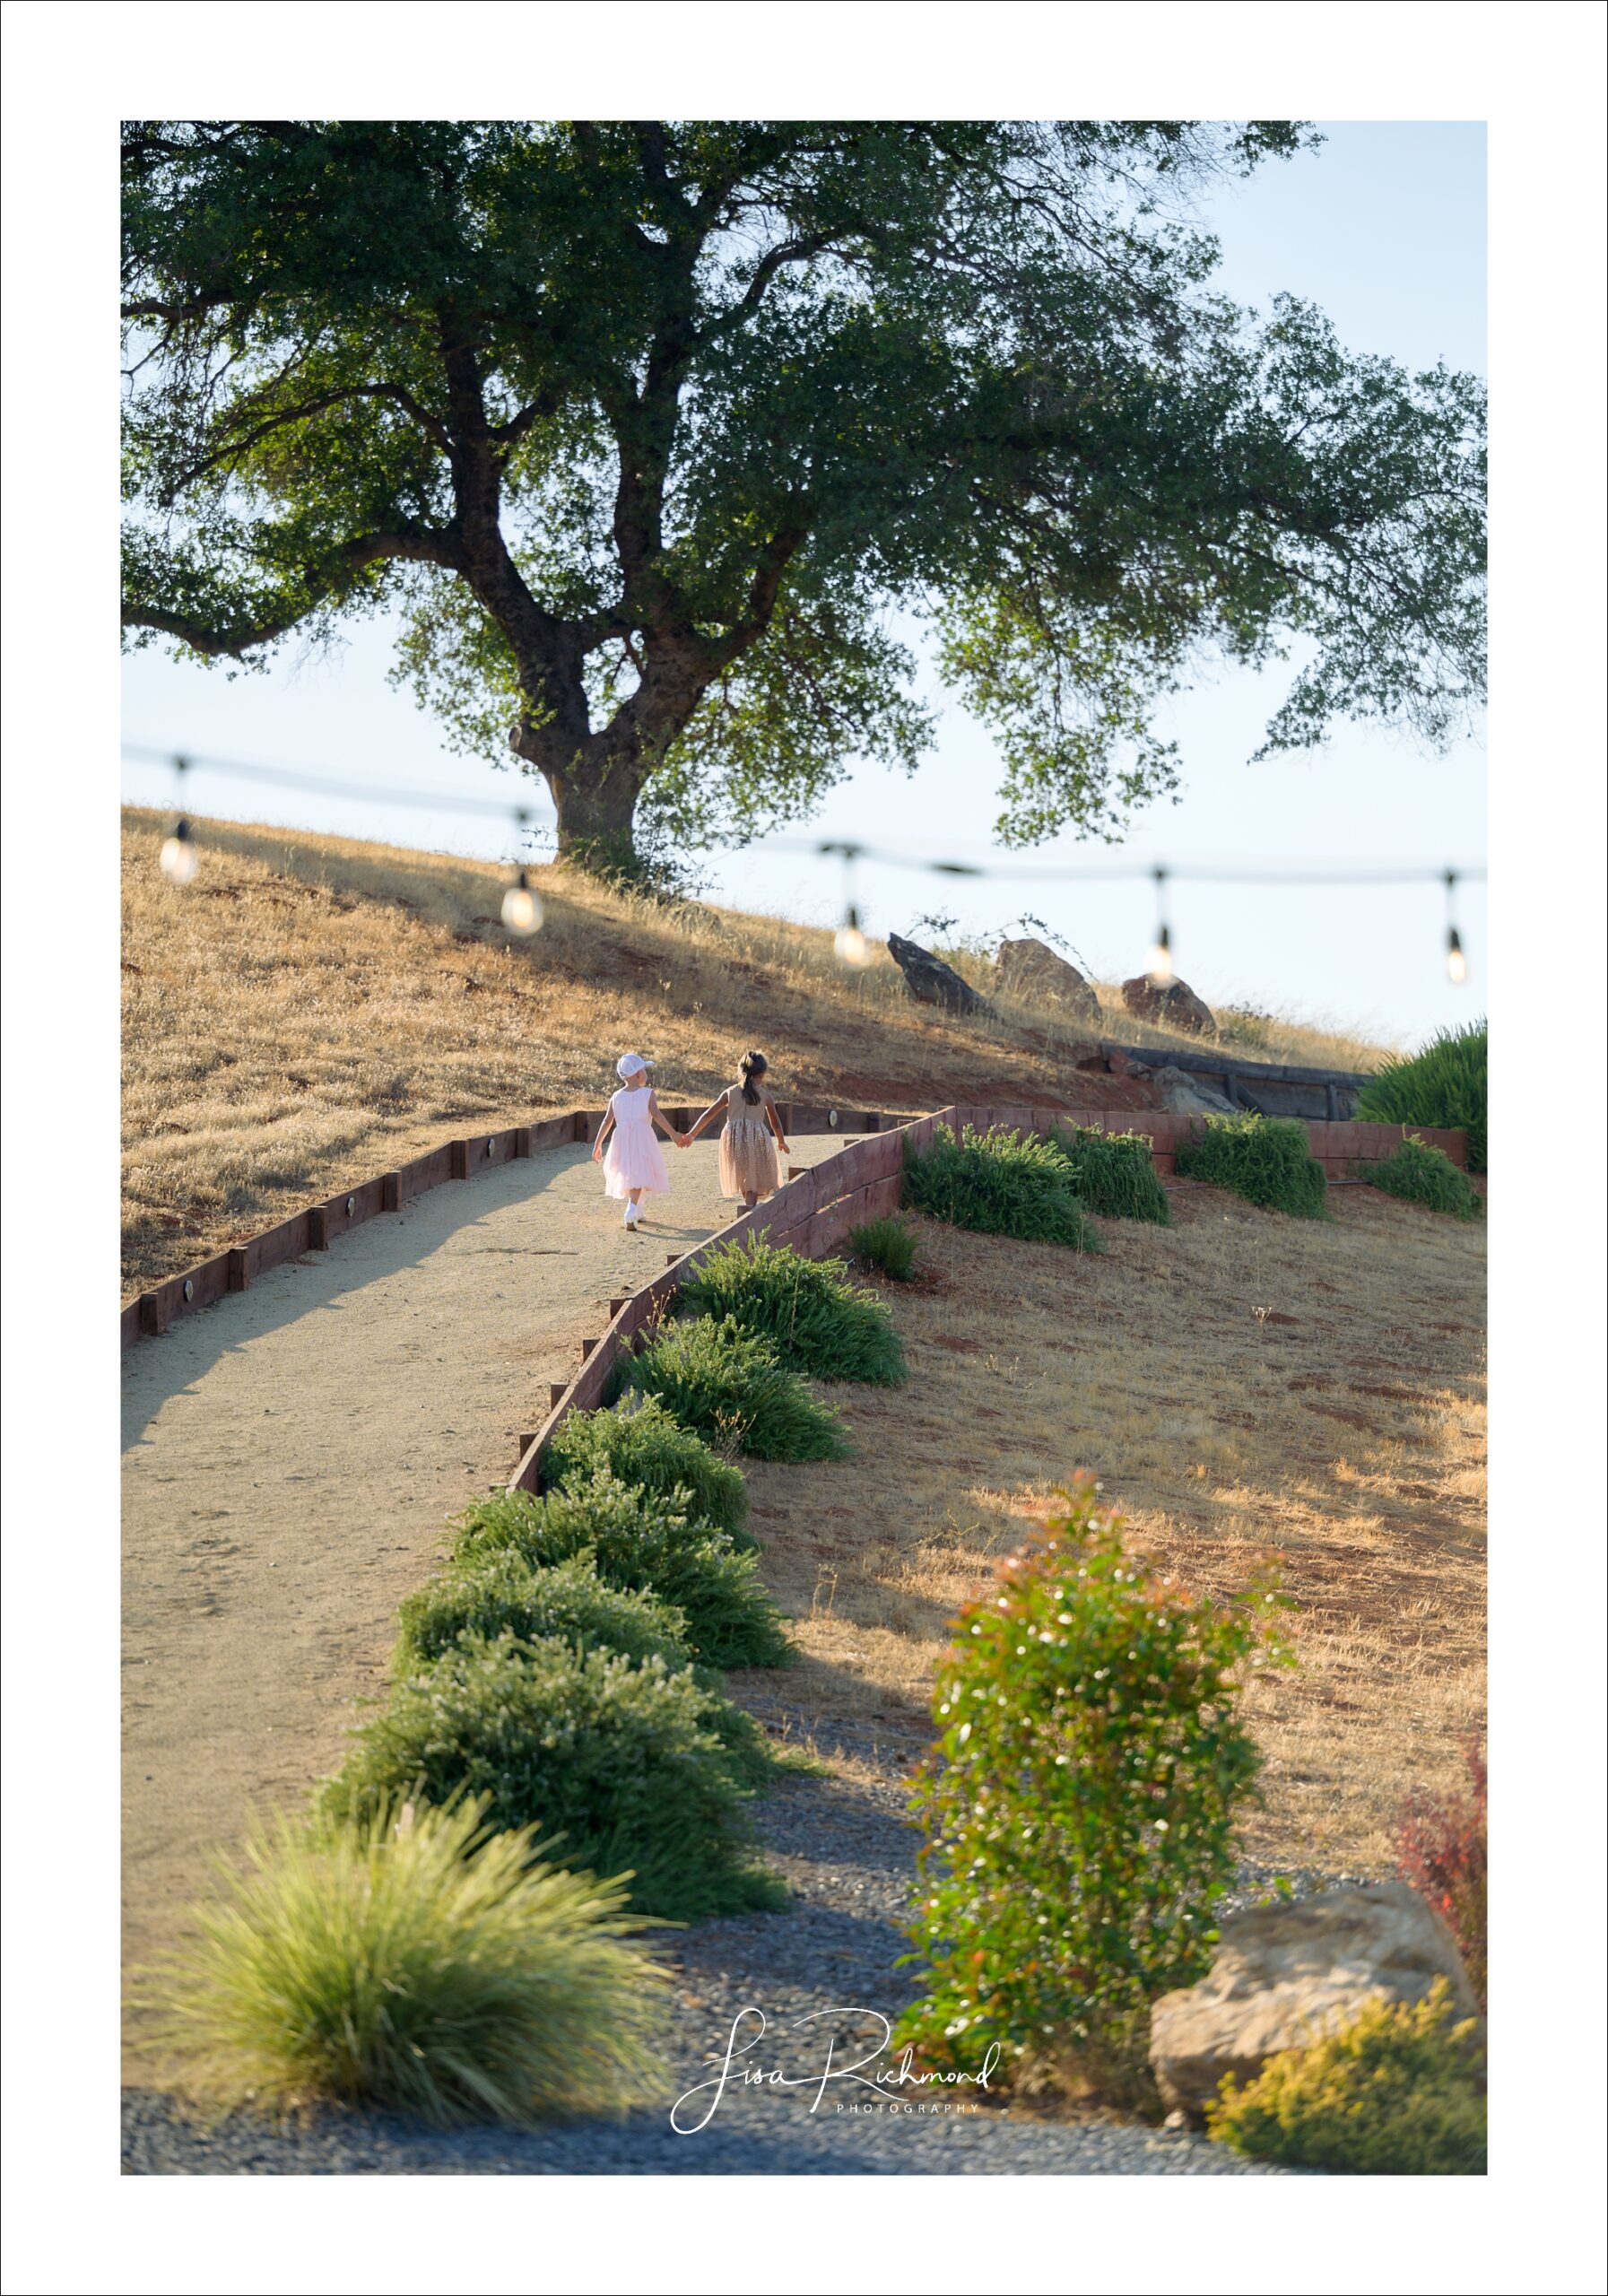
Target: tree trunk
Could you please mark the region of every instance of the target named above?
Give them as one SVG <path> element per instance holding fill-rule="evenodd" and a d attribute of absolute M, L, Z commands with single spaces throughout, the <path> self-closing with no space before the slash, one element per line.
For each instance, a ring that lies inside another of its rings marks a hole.
<path fill-rule="evenodd" d="M 541 772 L 552 797 L 557 816 L 558 858 L 595 869 L 631 872 L 639 862 L 633 834 L 635 807 L 646 777 L 636 757 L 616 744 L 612 748 L 595 735 L 565 755 L 550 738 L 550 728 L 531 728 L 521 720 L 510 730 L 510 746 Z"/>

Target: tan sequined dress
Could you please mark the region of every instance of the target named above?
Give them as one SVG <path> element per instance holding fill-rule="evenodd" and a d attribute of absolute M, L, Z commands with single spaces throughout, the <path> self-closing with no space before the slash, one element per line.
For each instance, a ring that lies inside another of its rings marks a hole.
<path fill-rule="evenodd" d="M 780 1183 L 775 1141 L 765 1116 L 764 1102 L 752 1103 L 745 1100 L 740 1084 L 726 1090 L 726 1120 L 719 1139 L 719 1171 L 723 1196 L 731 1200 L 751 1193 L 761 1197 L 775 1192 Z"/>

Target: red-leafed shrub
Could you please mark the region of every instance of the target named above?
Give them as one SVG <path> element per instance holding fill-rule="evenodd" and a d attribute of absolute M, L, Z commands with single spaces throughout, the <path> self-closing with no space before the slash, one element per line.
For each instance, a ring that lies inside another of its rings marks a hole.
<path fill-rule="evenodd" d="M 1487 1770 L 1485 1751 L 1473 1735 L 1461 1742 L 1469 1776 L 1468 1792 L 1445 1800 L 1413 1795 L 1404 1805 L 1398 1837 L 1398 1874 L 1433 1905 L 1452 1929 L 1482 2010 L 1487 2004 Z"/>

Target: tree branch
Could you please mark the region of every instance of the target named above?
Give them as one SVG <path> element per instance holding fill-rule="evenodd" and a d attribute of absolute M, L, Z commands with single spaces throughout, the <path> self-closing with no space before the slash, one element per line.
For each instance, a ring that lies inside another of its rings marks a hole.
<path fill-rule="evenodd" d="M 208 658 L 239 657 L 254 648 L 271 643 L 285 634 L 371 564 L 392 559 L 433 563 L 456 570 L 461 563 L 455 538 L 442 530 L 403 527 L 356 536 L 337 546 L 320 564 L 303 570 L 309 595 L 291 609 L 256 622 L 215 628 L 181 613 L 125 600 L 120 613 L 123 628 L 147 628 L 175 638 Z"/>

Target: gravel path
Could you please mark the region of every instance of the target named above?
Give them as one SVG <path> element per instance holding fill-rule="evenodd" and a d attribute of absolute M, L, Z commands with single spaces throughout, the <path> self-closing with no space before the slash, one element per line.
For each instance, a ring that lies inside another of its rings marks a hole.
<path fill-rule="evenodd" d="M 185 2123 L 163 2096 L 135 2089 L 124 2093 L 124 2162 L 126 2174 L 347 2174 L 1230 2175 L 1278 2173 L 1197 2136 L 1111 2120 L 1056 2122 L 988 2102 L 904 2102 L 843 2074 L 865 2059 L 868 2076 L 890 2060 L 873 2055 L 908 1994 L 908 1974 L 894 1966 L 906 1944 L 898 1922 L 912 1881 L 912 1841 L 897 1785 L 797 1776 L 783 1779 L 759 1813 L 767 1848 L 795 1893 L 787 1912 L 702 1924 L 665 1948 L 675 1995 L 669 2048 L 681 2134 L 663 2106 L 620 2123 L 595 2121 L 523 2135 L 483 2129 L 442 2135 L 383 2115 L 326 2115 L 309 2126 L 281 2130 L 243 2113 L 207 2129 Z M 798 2087 L 744 2086 L 737 2076 L 712 2095 L 734 2024 L 742 2015 L 737 2050 L 759 2033 L 756 2008 L 767 2028 L 736 2063 L 783 2074 Z M 830 2055 L 836 2074 L 812 2110 Z"/>

